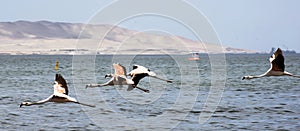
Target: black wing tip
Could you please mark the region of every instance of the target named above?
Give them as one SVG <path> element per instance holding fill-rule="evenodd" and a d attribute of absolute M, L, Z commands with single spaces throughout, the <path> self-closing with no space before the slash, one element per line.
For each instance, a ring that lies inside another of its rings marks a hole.
<path fill-rule="evenodd" d="M 64 79 L 61 74 L 59 74 L 57 73 L 55 77 L 55 81 L 56 80 Z"/>
<path fill-rule="evenodd" d="M 57 80 L 60 74 L 56 74 L 55 76 L 55 80 Z"/>
<path fill-rule="evenodd" d="M 65 80 L 61 74 L 56 74 L 55 81 L 60 82 L 65 82 Z"/>
<path fill-rule="evenodd" d="M 60 74 L 56 74 L 56 76 L 55 81 L 59 83 L 60 84 L 64 85 L 65 87 L 67 85 L 66 81 L 62 75 Z"/>
<path fill-rule="evenodd" d="M 272 50 L 273 52 L 270 53 L 277 55 L 275 54 L 282 54 L 282 52 L 281 48 L 276 48 L 278 49 L 274 51 L 275 50 Z M 272 57 L 272 56 L 271 55 L 271 57 Z"/>
<path fill-rule="evenodd" d="M 138 65 L 134 64 L 136 65 L 133 65 L 133 70 L 138 68 Z"/>
<path fill-rule="evenodd" d="M 60 84 L 61 84 L 64 89 L 65 87 L 66 93 L 64 94 L 68 95 L 68 88 L 67 83 L 63 76 L 60 74 L 56 74 L 56 76 L 55 81 Z"/>
<path fill-rule="evenodd" d="M 276 51 L 276 53 L 282 53 L 282 51 L 279 47 Z"/>

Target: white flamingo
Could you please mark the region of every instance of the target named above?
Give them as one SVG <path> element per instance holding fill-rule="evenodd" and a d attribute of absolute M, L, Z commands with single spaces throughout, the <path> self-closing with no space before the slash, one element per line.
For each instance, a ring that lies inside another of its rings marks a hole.
<path fill-rule="evenodd" d="M 35 102 L 22 102 L 20 105 L 20 107 L 25 106 L 38 105 L 43 104 L 47 102 L 52 102 L 63 103 L 70 102 L 87 106 L 94 107 L 96 106 L 92 105 L 91 105 L 78 102 L 76 99 L 69 96 L 68 95 L 68 89 L 67 84 L 64 78 L 60 74 L 56 74 L 55 83 L 53 87 L 54 89 L 54 93 L 47 98 L 43 100 Z"/>
<path fill-rule="evenodd" d="M 267 76 L 290 76 L 300 78 L 300 76 L 297 76 L 290 73 L 286 71 L 285 70 L 284 57 L 282 53 L 282 51 L 279 47 L 274 54 L 269 58 L 269 60 L 271 64 L 271 68 L 265 73 L 261 75 L 255 76 L 245 76 L 241 79 L 245 80 L 243 79 L 248 79 L 248 80 L 250 79 L 259 78 Z"/>
<path fill-rule="evenodd" d="M 156 73 L 155 73 L 149 69 L 143 66 L 137 65 L 133 65 L 133 70 L 128 74 L 131 76 L 131 80 L 135 83 L 131 85 L 129 85 L 127 90 L 129 91 L 135 88 L 139 88 L 140 90 L 140 87 L 137 87 L 138 84 L 140 80 L 147 76 L 148 76 L 158 79 L 165 81 L 169 83 L 173 83 L 172 82 L 171 80 L 164 79 L 156 76 Z M 141 88 L 141 90 L 144 90 L 149 92 L 149 90 L 145 90 L 146 89 Z"/>

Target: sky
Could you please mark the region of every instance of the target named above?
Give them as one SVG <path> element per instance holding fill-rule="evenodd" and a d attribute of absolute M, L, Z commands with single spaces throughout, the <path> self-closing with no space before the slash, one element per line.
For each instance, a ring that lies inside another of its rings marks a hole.
<path fill-rule="evenodd" d="M 300 7 L 299 9 L 300 1 L 298 0 L 222 0 L 185 0 L 193 8 L 197 9 L 199 13 L 206 17 L 217 34 L 222 44 L 226 46 L 238 48 L 249 49 L 258 51 L 269 52 L 272 47 L 279 47 L 283 49 L 293 49 L 300 53 Z M 106 8 L 110 8 L 110 5 L 115 1 L 109 0 L 91 0 L 87 1 L 79 0 L 76 1 L 72 0 L 22 0 L 2 0 L 0 6 L 0 22 L 11 22 L 21 20 L 35 21 L 46 20 L 56 22 L 83 23 L 88 23 L 101 11 Z M 145 16 L 141 17 L 137 17 L 126 20 L 119 25 L 126 28 L 142 31 L 155 30 L 169 34 L 178 35 L 192 39 L 196 39 L 193 33 L 181 23 L 174 20 L 156 16 Z M 188 14 L 184 13 L 181 15 L 190 15 Z M 131 5 L 135 3 L 127 3 Z M 193 16 L 190 16 L 192 21 Z"/>

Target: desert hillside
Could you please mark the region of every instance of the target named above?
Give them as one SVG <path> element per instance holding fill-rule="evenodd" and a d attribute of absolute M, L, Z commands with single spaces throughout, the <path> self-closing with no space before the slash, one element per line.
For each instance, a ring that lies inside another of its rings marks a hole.
<path fill-rule="evenodd" d="M 89 25 L 78 23 L 67 23 L 43 21 L 32 22 L 26 21 L 18 21 L 14 22 L 0 22 L 0 53 L 3 54 L 92 54 L 96 53 L 101 54 L 166 54 L 170 53 L 175 54 L 186 54 L 190 52 L 211 53 L 220 53 L 220 46 L 218 45 L 199 42 L 176 36 L 167 35 L 156 32 L 140 32 L 119 27 L 115 27 L 110 25 Z M 222 50 L 226 53 L 257 53 L 254 51 L 229 47 L 222 47 Z"/>

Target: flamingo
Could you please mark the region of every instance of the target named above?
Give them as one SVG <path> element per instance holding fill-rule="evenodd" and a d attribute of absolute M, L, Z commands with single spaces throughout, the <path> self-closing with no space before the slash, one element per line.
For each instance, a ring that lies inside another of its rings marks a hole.
<path fill-rule="evenodd" d="M 282 51 L 279 47 L 274 54 L 269 58 L 270 64 L 271 62 L 271 67 L 268 71 L 263 74 L 256 76 L 245 76 L 241 79 L 243 80 L 246 79 L 250 80 L 249 79 L 259 78 L 269 76 L 290 76 L 300 78 L 300 76 L 297 76 L 290 73 L 286 71 L 285 70 L 284 57 L 282 53 Z"/>
<path fill-rule="evenodd" d="M 161 80 L 165 81 L 169 83 L 173 83 L 172 82 L 171 80 L 164 79 L 157 76 L 156 77 L 156 73 L 155 73 L 149 69 L 143 66 L 137 65 L 133 65 L 133 69 L 128 75 L 132 76 L 131 77 L 131 80 L 135 83 L 131 85 L 129 85 L 127 90 L 129 91 L 135 88 L 141 88 L 136 86 L 138 85 L 138 84 L 140 80 L 147 76 L 148 76 Z M 140 89 L 143 90 L 143 89 L 144 88 Z"/>
<path fill-rule="evenodd" d="M 133 85 L 134 83 L 135 82 L 131 79 L 128 79 L 126 75 L 126 68 L 118 63 L 117 64 L 113 64 L 113 65 L 115 72 L 114 74 L 107 74 L 106 73 L 105 78 L 107 77 L 111 77 L 111 79 L 107 82 L 103 84 L 88 84 L 87 83 L 86 88 L 91 87 L 97 87 L 106 86 L 123 85 Z M 137 88 L 145 92 L 149 93 L 149 90 L 138 87 Z"/>
<path fill-rule="evenodd" d="M 129 80 L 126 76 L 126 71 L 125 67 L 117 63 L 117 64 L 114 63 L 113 65 L 115 72 L 114 74 L 107 74 L 106 73 L 105 78 L 107 77 L 111 77 L 111 79 L 107 82 L 103 84 L 88 84 L 87 83 L 86 88 L 91 87 L 97 87 L 106 86 L 121 85 L 125 85 L 134 84 L 134 83 L 130 78 Z"/>
<path fill-rule="evenodd" d="M 25 106 L 38 105 L 43 104 L 47 102 L 51 102 L 62 103 L 70 102 L 87 106 L 92 107 L 96 107 L 93 105 L 91 105 L 79 102 L 76 99 L 69 96 L 68 95 L 68 89 L 67 84 L 65 80 L 62 76 L 61 74 L 56 74 L 55 83 L 53 87 L 54 89 L 54 93 L 47 98 L 46 99 L 35 102 L 22 102 L 20 105 L 20 107 Z"/>
<path fill-rule="evenodd" d="M 149 69 L 139 65 L 135 65 L 133 66 L 133 70 L 128 74 L 126 74 L 126 70 L 125 67 L 119 64 L 113 64 L 114 70 L 115 70 L 115 74 L 108 74 L 104 76 L 107 77 L 111 77 L 111 79 L 107 82 L 103 84 L 88 84 L 87 83 L 86 88 L 91 87 L 111 86 L 116 85 L 128 85 L 128 87 L 127 91 L 130 91 L 136 88 L 148 93 L 151 92 L 148 90 L 137 86 L 140 80 L 145 77 L 148 76 L 162 80 L 163 80 L 169 83 L 173 83 L 172 82 L 171 80 L 167 80 L 159 77 L 157 77 L 155 73 L 149 70 Z M 131 77 L 131 79 L 129 79 L 125 76 L 130 75 Z"/>

